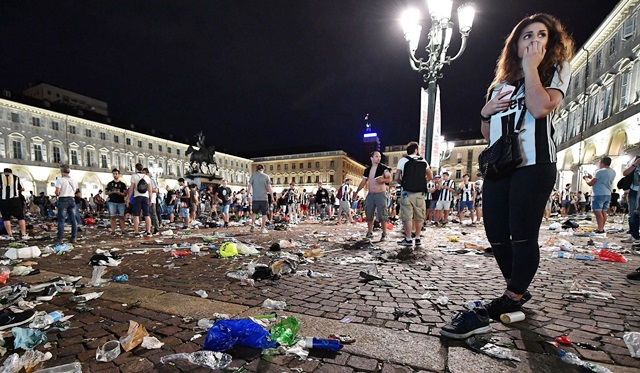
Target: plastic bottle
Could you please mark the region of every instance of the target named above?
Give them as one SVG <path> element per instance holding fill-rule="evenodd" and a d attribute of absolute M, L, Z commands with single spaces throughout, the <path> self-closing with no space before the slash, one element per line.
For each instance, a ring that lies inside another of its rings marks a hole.
<path fill-rule="evenodd" d="M 595 260 L 595 256 L 593 255 L 579 254 L 575 256 L 575 259 L 578 260 L 594 261 Z"/>
<path fill-rule="evenodd" d="M 81 373 L 82 371 L 82 367 L 81 363 L 77 362 L 72 363 L 59 366 L 47 368 L 45 369 L 39 370 L 33 373 Z"/>
<path fill-rule="evenodd" d="M 560 258 L 569 259 L 573 258 L 573 254 L 566 252 L 555 252 L 557 253 L 552 253 L 551 256 L 553 258 Z"/>
<path fill-rule="evenodd" d="M 102 292 L 93 292 L 85 294 L 70 297 L 69 299 L 74 302 L 85 302 L 94 299 L 98 298 L 104 293 Z"/>
<path fill-rule="evenodd" d="M 229 354 L 218 352 L 202 350 L 204 351 L 198 351 L 191 353 L 181 353 L 169 355 L 161 357 L 160 362 L 164 364 L 171 361 L 180 360 L 188 360 L 190 363 L 212 369 L 223 369 L 231 363 L 232 358 Z"/>
<path fill-rule="evenodd" d="M 321 339 L 310 337 L 306 337 L 305 344 L 306 348 L 311 349 L 317 349 L 334 351 L 338 351 L 343 348 L 343 346 L 338 339 Z"/>
<path fill-rule="evenodd" d="M 609 369 L 599 365 L 590 362 L 584 361 L 574 354 L 570 352 L 567 352 L 563 350 L 559 350 L 559 355 L 564 362 L 574 365 L 580 366 L 589 370 L 596 373 L 613 373 Z"/>
<path fill-rule="evenodd" d="M 55 311 L 48 314 L 42 314 L 35 317 L 29 325 L 29 328 L 42 329 L 60 320 L 65 315 L 60 311 Z"/>

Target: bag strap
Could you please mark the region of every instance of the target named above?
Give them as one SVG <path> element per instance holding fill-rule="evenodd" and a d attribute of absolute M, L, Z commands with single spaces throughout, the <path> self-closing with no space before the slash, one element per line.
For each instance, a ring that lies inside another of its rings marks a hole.
<path fill-rule="evenodd" d="M 524 119 L 524 118 L 526 115 L 526 105 L 524 102 L 523 105 L 520 116 L 518 120 L 518 122 L 515 128 L 514 129 L 514 133 L 519 133 L 521 130 L 523 125 Z"/>

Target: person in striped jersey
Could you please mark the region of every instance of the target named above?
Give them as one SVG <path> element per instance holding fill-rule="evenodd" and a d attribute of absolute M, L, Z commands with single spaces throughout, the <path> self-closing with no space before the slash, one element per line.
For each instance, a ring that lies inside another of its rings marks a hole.
<path fill-rule="evenodd" d="M 480 113 L 482 135 L 492 144 L 508 133 L 513 133 L 517 125 L 520 129 L 519 139 L 523 161 L 511 172 L 499 178 L 485 178 L 483 189 L 485 231 L 498 265 L 506 282 L 506 289 L 503 295 L 491 301 L 486 307 L 490 317 L 498 320 L 501 314 L 519 310 L 523 304 L 531 298 L 528 289 L 537 271 L 540 258 L 538 242 L 539 231 L 546 203 L 556 181 L 556 146 L 553 139 L 554 131 L 553 114 L 563 99 L 571 78 L 571 68 L 569 63 L 574 53 L 574 43 L 558 19 L 547 14 L 535 14 L 525 18 L 515 27 L 507 38 L 501 55 L 498 60 L 495 76 L 487 91 L 487 101 Z"/>
<path fill-rule="evenodd" d="M 24 189 L 20 181 L 20 178 L 12 173 L 12 169 L 8 168 L 4 168 L 3 174 L 0 178 L 0 187 L 1 191 L 0 204 L 0 213 L 2 216 L 4 227 L 7 233 L 8 238 L 12 240 L 13 238 L 11 226 L 11 217 L 18 219 L 18 223 L 21 233 L 22 239 L 27 239 L 29 238 L 26 233 L 26 226 L 23 205 L 20 199 L 20 194 Z"/>
<path fill-rule="evenodd" d="M 460 185 L 460 202 L 458 212 L 458 220 L 462 223 L 463 215 L 465 208 L 470 212 L 471 216 L 471 224 L 475 224 L 475 211 L 474 202 L 476 198 L 476 193 L 475 184 L 470 182 L 470 178 L 469 174 L 464 174 L 462 183 Z"/>
<path fill-rule="evenodd" d="M 436 222 L 443 226 L 447 224 L 451 206 L 451 202 L 455 193 L 456 193 L 455 186 L 455 182 L 449 179 L 449 173 L 445 171 L 442 174 L 442 180 L 440 189 L 440 193 L 438 197 L 435 208 L 435 218 Z"/>

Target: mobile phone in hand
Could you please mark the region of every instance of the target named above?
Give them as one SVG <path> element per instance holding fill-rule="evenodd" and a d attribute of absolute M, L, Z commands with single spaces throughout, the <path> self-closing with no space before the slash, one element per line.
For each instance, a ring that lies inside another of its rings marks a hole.
<path fill-rule="evenodd" d="M 502 98 L 502 100 L 510 100 L 512 95 L 515 93 L 516 87 L 508 84 L 505 84 L 501 89 L 498 94 L 499 95 L 500 95 L 509 91 L 512 93 Z"/>

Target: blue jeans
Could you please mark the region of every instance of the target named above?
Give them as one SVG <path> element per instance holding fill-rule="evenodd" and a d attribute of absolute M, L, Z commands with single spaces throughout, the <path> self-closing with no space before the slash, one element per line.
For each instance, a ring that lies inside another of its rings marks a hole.
<path fill-rule="evenodd" d="M 640 217 L 634 212 L 637 208 L 637 198 L 638 192 L 632 189 L 630 189 L 628 197 L 629 223 L 630 234 L 632 235 L 635 240 L 640 238 L 639 226 L 640 228 Z"/>
<path fill-rule="evenodd" d="M 72 239 L 76 238 L 77 232 L 76 209 L 76 205 L 73 197 L 60 197 L 58 200 L 58 212 L 57 216 L 58 224 L 57 239 L 60 240 L 62 239 L 64 231 L 64 226 L 66 218 L 68 215 L 72 226 L 72 233 L 71 237 Z"/>

